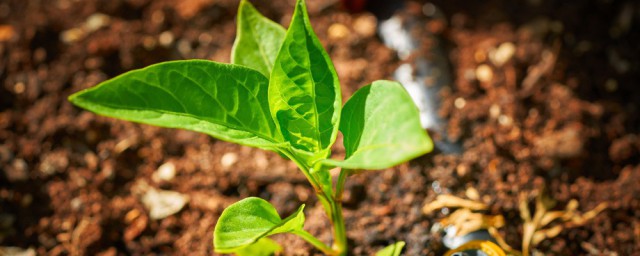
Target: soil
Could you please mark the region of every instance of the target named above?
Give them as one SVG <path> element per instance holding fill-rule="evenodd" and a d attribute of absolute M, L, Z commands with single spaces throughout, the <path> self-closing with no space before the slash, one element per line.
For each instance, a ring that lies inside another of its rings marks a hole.
<path fill-rule="evenodd" d="M 193 0 L 34 1 L 5 0 L 0 3 L 0 245 L 32 249 L 39 255 L 212 255 L 212 230 L 223 208 L 242 198 L 255 195 L 271 201 L 283 216 L 293 212 L 301 204 L 306 204 L 307 230 L 329 243 L 332 234 L 320 204 L 297 167 L 276 154 L 216 140 L 201 134 L 135 124 L 94 115 L 71 105 L 66 99 L 72 93 L 132 69 L 167 60 L 200 58 L 228 63 L 235 32 L 236 0 Z M 442 90 L 441 114 L 448 122 L 448 136 L 462 144 L 464 153 L 448 156 L 437 151 L 390 170 L 360 173 L 347 182 L 345 212 L 351 255 L 369 255 L 393 241 L 406 240 L 405 255 L 442 255 L 446 249 L 441 245 L 441 234 L 431 228 L 445 214 L 425 215 L 420 208 L 443 192 L 462 196 L 469 187 L 476 188 L 493 213 L 505 215 L 507 226 L 500 231 L 516 250 L 521 247 L 522 223 L 518 211 L 518 195 L 545 186 L 560 210 L 572 199 L 577 199 L 583 212 L 605 201 L 610 207 L 584 226 L 563 230 L 557 237 L 544 241 L 535 249 L 545 255 L 640 255 L 640 86 L 640 5 L 632 1 L 505 1 L 438 1 L 430 2 L 441 9 L 444 18 L 426 19 L 424 41 L 433 42 L 433 34 L 441 38 L 450 60 L 453 83 Z M 374 32 L 376 19 L 369 12 L 350 14 L 335 1 L 309 1 L 312 25 L 333 59 L 341 81 L 345 100 L 358 88 L 375 80 L 389 78 L 400 62 L 395 53 L 384 46 Z M 182 211 L 162 219 L 151 219 L 138 191 L 143 182 L 154 188 L 179 192 L 190 197 Z M 282 24 L 288 24 L 294 0 L 254 1 L 261 12 Z M 276 240 L 284 242 L 287 256 L 320 254 L 295 236 L 278 236 Z M 515 48 L 513 56 L 504 60 L 495 54 L 506 43 Z M 153 175 L 162 166 L 176 171 L 175 177 L 163 179 Z M 425 2 L 409 2 L 407 12 L 426 10 Z"/>

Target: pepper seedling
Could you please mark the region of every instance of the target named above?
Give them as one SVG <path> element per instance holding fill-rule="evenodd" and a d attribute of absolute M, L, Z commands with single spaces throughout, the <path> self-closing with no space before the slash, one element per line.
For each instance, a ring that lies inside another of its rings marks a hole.
<path fill-rule="evenodd" d="M 249 2 L 242 0 L 238 14 L 238 29 L 232 53 L 232 65 L 203 60 L 170 61 L 131 71 L 70 96 L 69 100 L 76 105 L 101 115 L 157 126 L 190 130 L 205 133 L 218 139 L 276 152 L 295 162 L 313 187 L 333 226 L 333 243 L 330 247 L 304 230 L 304 206 L 283 220 L 272 205 L 263 199 L 250 197 L 233 204 L 223 211 L 214 229 L 214 250 L 219 253 L 235 253 L 239 255 L 270 255 L 282 248 L 267 236 L 284 233 L 297 235 L 328 255 L 347 255 L 347 240 L 341 202 L 346 178 L 358 171 L 386 169 L 432 151 L 433 143 L 420 124 L 419 114 L 409 95 L 399 83 L 390 81 L 376 81 L 360 89 L 342 106 L 339 80 L 331 60 L 312 29 L 304 0 L 298 0 L 288 30 L 261 15 Z M 343 160 L 329 158 L 339 130 L 343 134 L 346 156 Z M 400 242 L 380 251 L 378 255 L 398 255 L 404 243 Z M 334 184 L 329 169 L 341 168 L 339 176 Z"/>

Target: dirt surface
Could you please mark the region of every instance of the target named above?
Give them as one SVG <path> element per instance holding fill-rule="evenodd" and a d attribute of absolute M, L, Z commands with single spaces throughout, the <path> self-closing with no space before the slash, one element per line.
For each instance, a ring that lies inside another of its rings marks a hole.
<path fill-rule="evenodd" d="M 32 249 L 39 255 L 201 255 L 212 254 L 212 230 L 223 208 L 242 198 L 255 195 L 271 201 L 284 216 L 294 211 L 301 203 L 307 204 L 307 230 L 329 243 L 331 235 L 328 221 L 303 175 L 291 163 L 270 152 L 234 145 L 192 132 L 163 129 L 100 117 L 72 106 L 66 99 L 71 94 L 129 70 L 167 60 L 200 58 L 228 63 L 235 32 L 236 0 L 192 0 L 34 1 L 0 0 L 0 245 Z M 500 230 L 514 248 L 521 248 L 522 224 L 518 211 L 518 194 L 546 186 L 560 209 L 571 199 L 577 199 L 583 212 L 605 201 L 610 207 L 583 227 L 563 230 L 557 237 L 543 242 L 535 249 L 545 255 L 640 255 L 640 88 L 636 85 L 640 71 L 640 5 L 632 1 L 435 1 L 445 18 L 425 19 L 424 42 L 433 42 L 430 34 L 440 36 L 451 61 L 453 84 L 443 89 L 441 114 L 449 121 L 449 136 L 463 144 L 461 155 L 446 155 L 435 152 L 390 170 L 359 174 L 347 182 L 345 214 L 352 255 L 369 255 L 393 241 L 406 240 L 405 255 L 441 255 L 445 250 L 432 226 L 445 214 L 424 215 L 421 207 L 443 192 L 461 196 L 469 186 L 477 189 L 485 202 L 491 205 L 490 214 L 504 214 L 508 226 Z M 399 61 L 394 52 L 385 47 L 375 34 L 376 18 L 369 13 L 349 14 L 335 1 L 309 1 L 312 24 L 333 59 L 341 81 L 345 100 L 358 88 L 374 80 L 389 78 Z M 144 204 L 145 193 L 155 189 L 174 191 L 189 198 L 180 212 L 160 219 L 151 218 L 151 212 Z M 287 25 L 294 5 L 291 0 L 255 1 L 259 10 L 280 23 Z M 277 236 L 285 245 L 287 255 L 318 255 L 306 243 L 292 236 Z M 410 2 L 408 12 L 430 14 L 431 7 L 423 2 Z"/>

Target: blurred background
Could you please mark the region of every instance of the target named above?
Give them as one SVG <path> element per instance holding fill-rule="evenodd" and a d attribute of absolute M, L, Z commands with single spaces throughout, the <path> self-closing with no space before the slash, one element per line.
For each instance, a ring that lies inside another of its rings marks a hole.
<path fill-rule="evenodd" d="M 431 89 L 415 91 L 414 95 L 427 92 L 438 104 L 426 107 L 438 120 L 439 127 L 429 127 L 435 139 L 457 146 L 453 152 L 444 148 L 391 170 L 359 174 L 346 183 L 345 214 L 352 255 L 369 255 L 393 241 L 406 240 L 405 255 L 442 255 L 446 250 L 436 223 L 450 212 L 424 213 L 422 207 L 442 194 L 464 196 L 476 190 L 478 200 L 490 206 L 487 212 L 504 216 L 506 224 L 499 229 L 509 245 L 521 250 L 524 222 L 519 213 L 522 195 L 530 199 L 541 189 L 558 204 L 554 209 L 562 209 L 574 198 L 583 212 L 607 202 L 607 209 L 582 226 L 561 229 L 557 235 L 538 244 L 534 250 L 543 255 L 632 255 L 640 252 L 640 47 L 640 4 L 630 0 L 422 1 L 308 0 L 311 23 L 332 58 L 340 78 L 345 100 L 357 89 L 377 79 L 397 79 L 403 65 L 413 67 L 408 79 Z M 212 230 L 224 207 L 246 196 L 258 196 L 271 201 L 284 216 L 306 203 L 307 229 L 329 243 L 331 235 L 330 225 L 303 175 L 289 162 L 272 153 L 220 141 L 194 132 L 164 129 L 104 118 L 74 107 L 66 99 L 68 95 L 133 69 L 164 61 L 197 58 L 229 63 L 236 26 L 237 0 L 0 0 L 0 255 L 212 255 Z M 252 1 L 259 11 L 287 28 L 293 9 L 294 0 Z M 408 49 L 390 42 L 381 25 L 396 16 L 401 26 L 390 31 L 404 31 L 412 41 Z M 286 244 L 284 255 L 317 255 L 310 246 L 292 236 L 277 236 L 277 240 Z M 426 72 L 417 64 L 420 59 L 428 61 Z M 340 144 L 333 151 L 344 154 Z"/>

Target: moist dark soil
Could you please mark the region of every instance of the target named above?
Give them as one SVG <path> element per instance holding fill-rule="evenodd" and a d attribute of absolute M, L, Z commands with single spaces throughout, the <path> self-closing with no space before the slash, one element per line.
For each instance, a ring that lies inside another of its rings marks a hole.
<path fill-rule="evenodd" d="M 2 0 L 0 10 L 0 245 L 34 249 L 38 255 L 212 255 L 212 229 L 225 206 L 249 196 L 259 196 L 272 202 L 283 216 L 292 213 L 301 204 L 306 204 L 307 230 L 330 243 L 331 228 L 312 190 L 294 164 L 273 153 L 231 144 L 191 132 L 158 128 L 101 117 L 70 105 L 67 96 L 124 72 L 162 61 L 194 58 L 228 62 L 235 33 L 236 0 L 128 0 L 42 1 Z M 521 249 L 522 223 L 518 210 L 518 195 L 545 187 L 561 210 L 573 198 L 580 202 L 579 211 L 588 211 L 600 203 L 607 202 L 609 207 L 584 226 L 568 229 L 535 247 L 543 255 L 640 255 L 640 86 L 640 5 L 634 1 L 506 1 L 508 0 L 408 2 L 406 12 L 425 16 L 423 40 L 430 47 L 443 47 L 449 58 L 453 83 L 443 88 L 440 114 L 448 121 L 448 136 L 462 145 L 462 154 L 443 154 L 437 151 L 392 169 L 358 174 L 347 182 L 345 212 L 351 255 L 369 255 L 394 241 L 406 240 L 405 255 L 442 255 L 446 250 L 441 243 L 441 234 L 431 229 L 445 213 L 425 215 L 421 208 L 441 193 L 461 196 L 472 186 L 491 207 L 489 213 L 505 215 L 507 226 L 499 230 L 513 248 Z M 309 1 L 311 22 L 334 62 L 341 81 L 345 100 L 358 88 L 378 79 L 389 79 L 401 60 L 375 34 L 376 19 L 370 12 L 348 13 L 336 0 Z M 151 219 L 137 191 L 142 181 L 154 188 L 179 192 L 190 197 L 182 211 L 162 219 Z M 261 13 L 285 25 L 289 22 L 294 0 L 254 1 Z M 285 255 L 314 255 L 319 253 L 295 237 L 284 235 L 275 238 L 285 245 Z M 153 174 L 163 165 L 176 168 L 175 178 L 159 179 Z M 513 55 L 502 61 L 495 53 L 504 45 L 516 47 Z M 444 16 L 429 18 L 435 4 Z"/>

